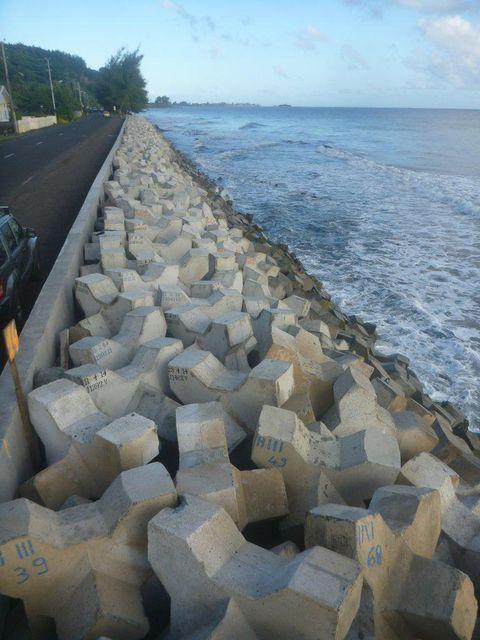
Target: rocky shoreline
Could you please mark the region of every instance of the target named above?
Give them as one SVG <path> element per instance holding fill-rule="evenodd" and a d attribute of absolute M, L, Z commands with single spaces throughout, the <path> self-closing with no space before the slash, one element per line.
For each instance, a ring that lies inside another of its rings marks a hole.
<path fill-rule="evenodd" d="M 375 342 L 377 337 L 374 324 L 363 322 L 360 317 L 344 314 L 338 306 L 331 302 L 331 295 L 324 290 L 323 283 L 305 269 L 302 263 L 287 245 L 270 243 L 266 236 L 262 226 L 256 223 L 253 215 L 240 213 L 235 210 L 233 203 L 229 198 L 221 197 L 222 189 L 189 158 L 165 138 L 178 165 L 184 169 L 194 180 L 206 190 L 211 203 L 218 203 L 219 208 L 224 211 L 229 224 L 240 227 L 244 232 L 249 232 L 256 241 L 264 244 L 272 254 L 280 255 L 284 265 L 284 271 L 288 272 L 290 266 L 293 272 L 309 279 L 312 283 L 310 293 L 329 303 L 333 312 L 345 322 L 358 323 L 363 329 L 362 336 L 368 335 L 372 339 L 368 346 L 370 352 L 374 352 Z M 402 365 L 397 372 L 401 375 L 406 373 L 414 379 L 409 389 L 411 395 L 427 409 L 433 407 L 443 415 L 449 422 L 456 435 L 461 437 L 466 436 L 468 444 L 476 451 L 480 451 L 480 442 L 475 433 L 469 431 L 469 421 L 459 408 L 448 401 L 436 403 L 424 392 L 421 382 L 415 372 L 410 366 L 410 361 L 406 356 L 399 354 L 394 354 L 382 359 L 386 361 L 398 358 Z M 161 128 L 154 124 L 157 130 L 162 134 Z M 348 336 L 351 341 L 353 336 Z M 414 386 L 416 391 L 411 391 Z"/>
<path fill-rule="evenodd" d="M 104 184 L 106 199 L 90 242 L 84 248 L 85 263 L 74 286 L 79 321 L 61 334 L 59 366 L 37 372 L 35 389 L 28 396 L 30 419 L 45 449 L 46 466 L 20 488 L 21 498 L 0 505 L 0 593 L 23 601 L 30 628 L 38 632 L 49 618 L 61 640 L 96 638 L 247 639 L 253 638 L 392 639 L 478 638 L 476 593 L 480 587 L 479 442 L 463 415 L 449 403 L 437 403 L 428 398 L 405 356 L 375 354 L 376 327 L 342 312 L 286 246 L 271 243 L 251 216 L 238 213 L 218 187 L 145 120 L 131 117 L 114 160 L 114 175 Z"/>

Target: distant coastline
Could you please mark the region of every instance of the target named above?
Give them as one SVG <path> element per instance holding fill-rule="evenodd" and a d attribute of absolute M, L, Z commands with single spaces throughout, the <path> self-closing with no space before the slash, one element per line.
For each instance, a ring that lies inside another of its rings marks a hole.
<path fill-rule="evenodd" d="M 184 101 L 179 102 L 159 103 L 148 103 L 147 108 L 152 109 L 162 109 L 162 108 L 190 106 L 197 107 L 250 107 L 255 108 L 263 106 L 258 104 L 252 103 L 238 103 L 216 102 L 210 102 L 196 103 Z M 279 105 L 282 106 L 289 106 L 287 105 Z"/>

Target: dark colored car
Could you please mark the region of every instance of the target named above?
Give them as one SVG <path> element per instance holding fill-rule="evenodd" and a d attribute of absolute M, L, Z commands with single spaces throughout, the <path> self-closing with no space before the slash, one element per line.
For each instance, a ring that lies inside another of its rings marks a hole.
<path fill-rule="evenodd" d="M 31 279 L 39 276 L 38 239 L 32 229 L 22 227 L 10 213 L 8 207 L 0 206 L 0 323 L 3 324 L 14 317 L 20 323 L 22 319 L 22 295 L 25 284 Z"/>

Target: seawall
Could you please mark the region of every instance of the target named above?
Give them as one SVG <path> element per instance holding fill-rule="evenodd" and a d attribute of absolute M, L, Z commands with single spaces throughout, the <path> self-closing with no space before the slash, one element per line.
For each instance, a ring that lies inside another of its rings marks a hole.
<path fill-rule="evenodd" d="M 20 336 L 20 351 L 16 359 L 25 394 L 32 389 L 35 372 L 42 368 L 53 365 L 58 354 L 59 332 L 74 323 L 75 314 L 72 288 L 83 260 L 83 246 L 92 230 L 98 214 L 98 208 L 104 201 L 103 183 L 109 176 L 112 170 L 112 161 L 123 135 L 122 128 L 90 189 L 53 267 L 39 295 Z M 18 485 L 31 475 L 31 466 L 22 431 L 11 374 L 7 363 L 0 377 L 0 501 L 11 499 L 15 495 Z"/>

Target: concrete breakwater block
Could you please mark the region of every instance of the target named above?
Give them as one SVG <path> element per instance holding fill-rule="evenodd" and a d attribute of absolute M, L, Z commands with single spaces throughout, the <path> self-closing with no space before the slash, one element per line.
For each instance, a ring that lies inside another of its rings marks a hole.
<path fill-rule="evenodd" d="M 218 400 L 248 431 L 253 432 L 262 408 L 266 404 L 277 406 L 283 406 L 294 393 L 293 368 L 287 363 L 270 360 L 264 360 L 247 374 L 240 371 L 228 369 L 209 352 L 192 348 L 186 350 L 169 363 L 169 377 L 171 389 L 183 404 Z"/>
<path fill-rule="evenodd" d="M 438 492 L 423 488 L 394 486 L 381 488 L 374 494 L 368 510 L 334 504 L 322 505 L 311 510 L 307 518 L 305 534 L 306 547 L 321 545 L 358 561 L 362 567 L 370 601 L 365 600 L 364 606 L 370 605 L 372 618 L 367 615 L 358 620 L 358 630 L 363 636 L 396 640 L 419 637 L 434 640 L 438 638 L 471 638 L 476 621 L 477 607 L 473 585 L 469 577 L 457 569 L 432 559 L 440 532 L 441 503 Z"/>
<path fill-rule="evenodd" d="M 147 522 L 163 508 L 176 506 L 177 497 L 173 482 L 162 464 L 157 463 L 122 472 L 97 502 L 76 506 L 55 512 L 23 498 L 0 504 L 0 549 L 2 561 L 0 568 L 0 593 L 23 600 L 30 627 L 35 634 L 45 636 L 45 618 L 55 621 L 57 636 L 62 640 L 85 640 L 107 634 L 113 638 L 140 639 L 148 632 L 148 623 L 143 610 L 140 587 L 151 571 L 146 559 Z"/>
<path fill-rule="evenodd" d="M 123 471 L 145 465 L 158 455 L 159 443 L 155 422 L 134 413 L 120 418 L 97 431 L 91 442 L 81 443 L 74 440 L 65 457 L 38 473 L 20 488 L 21 495 L 52 509 L 57 509 L 71 496 L 79 496 L 91 499 L 99 498 L 117 476 Z"/>
<path fill-rule="evenodd" d="M 167 328 L 165 319 L 161 310 L 152 306 L 134 308 L 124 316 L 119 332 L 111 338 L 105 338 L 98 336 L 85 337 L 70 345 L 69 353 L 74 366 L 80 366 L 86 364 L 97 364 L 101 366 L 115 369 L 125 366 L 132 358 L 134 354 L 142 344 L 152 339 L 165 337 Z"/>
<path fill-rule="evenodd" d="M 218 403 L 186 405 L 178 408 L 176 418 L 179 453 L 179 469 L 176 476 L 176 485 L 179 493 L 193 495 L 213 502 L 224 508 L 241 530 L 249 523 L 284 516 L 288 513 L 287 497 L 282 476 L 276 469 L 264 469 L 241 471 L 232 465 L 229 460 L 225 420 L 220 418 L 218 412 Z"/>
<path fill-rule="evenodd" d="M 361 506 L 370 499 L 378 488 L 396 482 L 400 469 L 400 454 L 396 439 L 389 434 L 370 429 L 359 431 L 354 434 L 339 438 L 320 425 L 317 432 L 309 430 L 293 412 L 270 406 L 264 406 L 260 415 L 252 449 L 252 459 L 259 468 L 277 468 L 284 478 L 289 504 L 289 514 L 283 522 L 288 527 L 303 527 L 307 511 L 320 504 L 331 502 Z"/>
<path fill-rule="evenodd" d="M 60 379 L 36 389 L 28 394 L 28 404 L 30 419 L 45 448 L 47 463 L 51 464 L 60 460 L 66 455 L 74 439 L 82 444 L 91 442 L 96 433 L 111 421 L 108 416 L 99 411 L 84 388 L 68 380 Z"/>
<path fill-rule="evenodd" d="M 74 287 L 78 322 L 61 336 L 61 366 L 39 372 L 37 388 L 28 395 L 31 421 L 45 447 L 47 466 L 21 487 L 24 499 L 0 505 L 0 534 L 6 539 L 0 557 L 0 591 L 24 600 L 29 618 L 38 634 L 43 617 L 55 619 L 59 638 L 142 638 L 148 630 L 139 588 L 152 567 L 155 572 L 142 590 L 147 615 L 154 621 L 151 636 L 175 639 L 292 638 L 372 639 L 471 638 L 476 615 L 474 589 L 480 590 L 479 535 L 480 463 L 472 451 L 480 449 L 480 439 L 469 433 L 462 415 L 448 403 L 438 403 L 428 397 L 406 358 L 398 354 L 382 356 L 375 351 L 376 326 L 342 312 L 286 246 L 273 244 L 249 216 L 236 213 L 215 187 L 193 169 L 144 119 L 129 118 L 124 137 L 115 155 L 113 176 L 104 185 L 106 201 L 84 252 L 86 262 Z M 176 489 L 164 468 L 154 460 L 158 454 L 176 481 Z M 144 553 L 149 519 L 149 561 Z M 170 630 L 164 629 L 170 608 Z"/>
<path fill-rule="evenodd" d="M 196 339 L 197 346 L 202 350 L 209 351 L 228 368 L 244 371 L 250 370 L 248 356 L 256 346 L 257 342 L 254 336 L 250 317 L 248 313 L 237 311 L 232 311 L 219 316 L 213 320 L 209 330 L 203 335 Z"/>
<path fill-rule="evenodd" d="M 183 351 L 183 345 L 181 341 L 173 338 L 155 338 L 140 345 L 130 363 L 123 367 L 114 371 L 95 364 L 82 365 L 68 370 L 64 373 L 64 377 L 84 387 L 98 409 L 112 418 L 117 418 L 137 409 L 145 395 L 153 393 L 160 398 L 170 393 L 168 378 L 168 363 L 177 355 Z"/>
<path fill-rule="evenodd" d="M 361 569 L 357 562 L 320 547 L 315 547 L 289 560 L 246 541 L 227 512 L 219 506 L 187 495 L 177 509 L 165 509 L 152 519 L 148 528 L 148 555 L 152 567 L 171 597 L 171 637 L 184 637 L 212 624 L 212 614 L 218 616 L 225 608 L 225 603 L 234 601 L 235 605 L 229 616 L 261 638 L 299 638 L 344 639 L 358 610 L 362 586 Z M 178 581 L 177 566 L 182 566 L 188 581 Z"/>
<path fill-rule="evenodd" d="M 477 463 L 477 458 L 458 460 L 455 466 L 459 473 L 429 453 L 422 453 L 410 460 L 402 467 L 399 481 L 418 487 L 426 487 L 438 491 L 440 498 L 442 536 L 445 544 L 438 554 L 447 561 L 468 574 L 474 583 L 477 594 L 480 593 L 480 509 L 478 489 L 480 480 L 480 467 Z"/>

